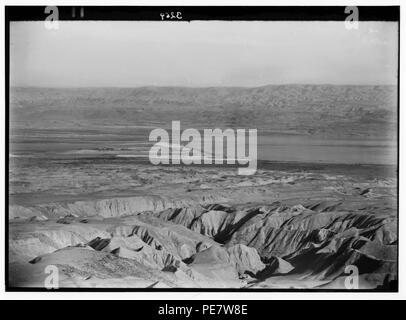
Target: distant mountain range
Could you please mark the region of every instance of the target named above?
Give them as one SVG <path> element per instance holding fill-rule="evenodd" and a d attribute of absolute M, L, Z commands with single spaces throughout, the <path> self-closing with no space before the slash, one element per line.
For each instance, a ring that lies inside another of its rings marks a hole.
<path fill-rule="evenodd" d="M 283 132 L 326 136 L 367 137 L 392 138 L 396 136 L 397 122 L 397 88 L 393 86 L 313 85 L 271 85 L 255 88 L 223 87 L 196 88 L 176 87 L 106 88 L 10 88 L 10 112 L 11 128 L 101 128 L 135 126 L 170 126 L 171 120 L 180 120 L 182 126 L 199 128 L 206 127 L 232 127 L 257 128 L 265 132 Z"/>

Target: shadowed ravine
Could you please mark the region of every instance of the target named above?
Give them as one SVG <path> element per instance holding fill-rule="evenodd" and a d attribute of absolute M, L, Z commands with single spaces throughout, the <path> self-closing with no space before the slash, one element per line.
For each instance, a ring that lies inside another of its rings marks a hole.
<path fill-rule="evenodd" d="M 395 180 L 391 178 L 371 179 L 367 176 L 341 175 L 302 171 L 283 171 L 259 170 L 256 175 L 248 177 L 236 177 L 233 188 L 223 188 L 223 174 L 230 174 L 233 169 L 180 167 L 167 173 L 175 180 L 180 176 L 202 177 L 182 184 L 162 185 L 151 183 L 151 195 L 87 200 L 69 200 L 53 203 L 26 205 L 11 205 L 10 210 L 10 252 L 11 282 L 17 286 L 41 286 L 44 276 L 42 269 L 48 264 L 57 264 L 62 270 L 62 284 L 68 286 L 113 286 L 147 287 L 154 283 L 154 287 L 226 287 L 277 288 L 294 285 L 299 288 L 343 288 L 346 265 L 357 265 L 361 276 L 360 287 L 375 288 L 392 283 L 397 278 L 396 261 L 397 257 L 396 188 Z M 139 165 L 136 171 L 147 173 L 159 168 Z M 238 179 L 245 182 L 239 187 Z"/>
<path fill-rule="evenodd" d="M 360 289 L 392 290 L 396 288 L 398 274 L 396 114 L 396 88 L 389 86 L 286 85 L 251 88 L 97 88 L 77 89 L 13 88 L 10 93 L 9 222 L 9 282 L 12 287 L 44 287 L 46 266 L 57 266 L 60 287 L 109 288 L 167 288 L 348 289 L 345 285 L 349 265 L 358 268 Z M 182 128 L 258 128 L 258 169 L 254 175 L 243 176 L 237 175 L 237 166 L 217 165 L 152 165 L 146 156 L 151 145 L 147 136 L 154 127 L 167 128 L 173 120 L 181 121 Z"/>

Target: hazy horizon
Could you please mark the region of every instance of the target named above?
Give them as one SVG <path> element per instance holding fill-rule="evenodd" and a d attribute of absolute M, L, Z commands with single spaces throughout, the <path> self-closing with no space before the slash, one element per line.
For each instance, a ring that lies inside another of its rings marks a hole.
<path fill-rule="evenodd" d="M 193 86 L 181 86 L 159 85 L 150 85 L 128 86 L 63 86 L 10 86 L 10 88 L 39 89 L 129 89 L 152 88 L 176 88 L 199 89 L 220 88 L 251 89 L 267 87 L 276 86 L 328 86 L 343 87 L 348 86 L 357 87 L 355 86 L 364 87 L 372 87 L 377 86 L 386 87 L 397 87 L 397 84 L 341 84 L 319 83 L 316 84 L 312 83 L 275 83 L 273 84 L 269 84 L 254 86 Z"/>
<path fill-rule="evenodd" d="M 398 24 L 390 22 L 359 22 L 359 30 L 347 30 L 342 22 L 282 22 L 244 21 L 232 22 L 212 21 L 174 22 L 147 22 L 101 21 L 59 22 L 59 30 L 47 30 L 42 22 L 12 22 L 10 29 L 10 87 L 68 88 L 89 88 L 180 87 L 200 88 L 211 87 L 258 87 L 276 85 L 397 85 L 398 64 Z"/>

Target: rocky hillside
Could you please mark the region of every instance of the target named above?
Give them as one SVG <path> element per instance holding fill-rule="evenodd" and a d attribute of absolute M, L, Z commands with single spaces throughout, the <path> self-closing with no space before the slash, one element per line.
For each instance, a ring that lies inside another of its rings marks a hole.
<path fill-rule="evenodd" d="M 61 286 L 133 287 L 284 288 L 322 288 L 345 289 L 346 266 L 357 266 L 360 275 L 359 288 L 393 290 L 397 279 L 397 253 L 398 247 L 395 179 L 380 177 L 372 172 L 359 170 L 344 174 L 318 170 L 304 171 L 297 167 L 292 171 L 262 170 L 249 177 L 235 176 L 225 179 L 232 170 L 216 168 L 177 168 L 162 173 L 160 182 L 149 175 L 151 179 L 143 188 L 144 195 L 97 199 L 97 193 L 90 193 L 82 200 L 75 195 L 49 197 L 50 190 L 43 189 L 46 201 L 40 201 L 42 193 L 30 188 L 38 196 L 36 201 L 27 201 L 28 192 L 15 198 L 10 208 L 10 281 L 13 286 L 43 286 L 44 269 L 48 264 L 57 265 L 61 272 Z M 146 166 L 136 169 L 144 173 L 158 169 Z M 39 177 L 37 169 L 32 169 L 31 175 Z M 173 180 L 164 183 L 170 175 Z M 59 190 L 54 183 L 51 187 Z"/>

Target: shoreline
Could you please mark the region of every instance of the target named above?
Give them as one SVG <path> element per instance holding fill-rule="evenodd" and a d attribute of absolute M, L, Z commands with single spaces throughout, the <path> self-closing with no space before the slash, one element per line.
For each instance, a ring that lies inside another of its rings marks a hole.
<path fill-rule="evenodd" d="M 351 163 L 314 162 L 295 161 L 257 160 L 257 170 L 295 171 L 299 170 L 303 171 L 329 172 L 334 173 L 338 172 L 357 173 L 365 173 L 369 170 L 375 170 L 374 173 L 378 177 L 385 175 L 396 178 L 398 174 L 398 165 L 396 164 Z M 237 164 L 187 164 L 159 164 L 157 165 L 151 164 L 147 157 L 119 157 L 112 155 L 75 156 L 68 156 L 64 155 L 63 157 L 38 157 L 34 156 L 14 157 L 8 158 L 9 162 L 22 162 L 27 161 L 32 162 L 34 159 L 38 161 L 48 161 L 57 162 L 61 161 L 78 162 L 82 162 L 86 163 L 91 162 L 102 163 L 109 160 L 111 164 L 123 163 L 127 164 L 132 162 L 136 164 L 167 168 L 169 167 L 180 168 L 201 168 L 232 169 L 242 167 Z"/>

